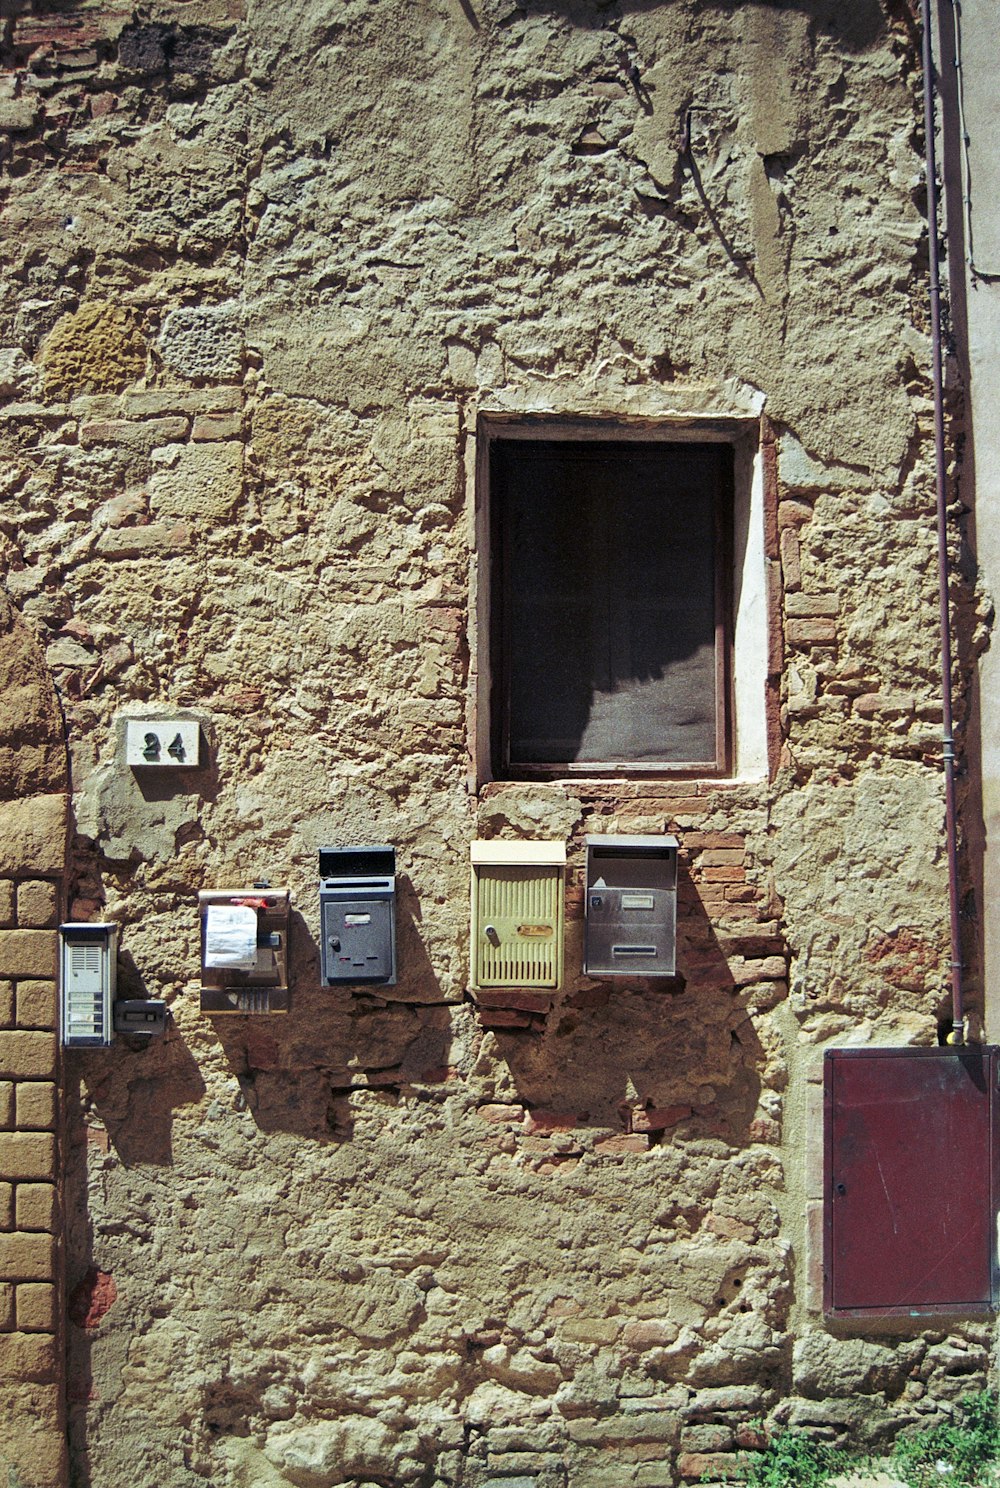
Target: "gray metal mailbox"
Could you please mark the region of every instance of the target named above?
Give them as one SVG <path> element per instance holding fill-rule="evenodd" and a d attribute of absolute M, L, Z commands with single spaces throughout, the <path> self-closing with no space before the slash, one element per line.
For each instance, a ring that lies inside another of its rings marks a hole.
<path fill-rule="evenodd" d="M 584 972 L 593 976 L 672 976 L 676 974 L 677 839 L 671 836 L 628 836 L 587 836 Z"/>
<path fill-rule="evenodd" d="M 321 968 L 323 984 L 348 983 L 375 983 L 394 986 L 396 979 L 395 888 L 395 849 L 386 845 L 369 847 L 320 849 Z"/>

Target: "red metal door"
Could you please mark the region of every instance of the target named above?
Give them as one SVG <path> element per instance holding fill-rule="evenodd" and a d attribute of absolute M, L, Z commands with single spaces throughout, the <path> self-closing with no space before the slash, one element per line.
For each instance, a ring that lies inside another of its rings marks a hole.
<path fill-rule="evenodd" d="M 825 1064 L 826 1165 L 825 1176 L 825 1308 L 832 1315 L 853 1316 L 947 1312 L 978 1313 L 993 1310 L 997 1294 L 997 1151 L 996 1131 L 997 1049 L 847 1049 L 828 1052 Z"/>

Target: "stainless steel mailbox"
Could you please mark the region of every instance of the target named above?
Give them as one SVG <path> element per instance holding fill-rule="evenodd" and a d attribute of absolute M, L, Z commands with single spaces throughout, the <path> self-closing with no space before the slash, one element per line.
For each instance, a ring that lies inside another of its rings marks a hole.
<path fill-rule="evenodd" d="M 671 836 L 587 836 L 584 972 L 593 976 L 632 976 L 659 977 L 676 975 L 677 839 Z"/>
<path fill-rule="evenodd" d="M 323 983 L 375 983 L 393 986 L 396 982 L 395 881 L 395 849 L 388 846 L 320 849 L 321 966 Z"/>

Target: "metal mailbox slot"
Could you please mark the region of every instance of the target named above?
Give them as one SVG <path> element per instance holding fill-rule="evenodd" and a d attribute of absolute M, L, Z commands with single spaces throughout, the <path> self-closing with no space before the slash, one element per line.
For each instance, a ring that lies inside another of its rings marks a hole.
<path fill-rule="evenodd" d="M 627 976 L 663 977 L 676 975 L 677 859 L 678 841 L 673 836 L 587 836 L 584 973 L 598 977 Z"/>
<path fill-rule="evenodd" d="M 201 1012 L 214 1015 L 280 1013 L 288 1012 L 288 944 L 290 920 L 290 894 L 287 889 L 251 888 L 243 889 L 202 891 L 198 895 L 201 927 Z"/>
<path fill-rule="evenodd" d="M 474 988 L 558 988 L 563 971 L 565 843 L 559 842 L 521 842 L 475 840 L 471 845 L 472 883 L 472 984 Z"/>
<path fill-rule="evenodd" d="M 825 1055 L 824 1308 L 833 1317 L 869 1319 L 885 1316 L 918 1317 L 943 1313 L 986 1314 L 996 1310 L 998 1295 L 997 1219 L 1000 1204 L 999 1049 L 984 1046 L 964 1048 L 873 1048 L 832 1050 Z"/>
<path fill-rule="evenodd" d="M 61 995 L 60 1002 L 62 1044 L 68 1047 L 109 1047 L 113 1040 L 112 1005 L 116 985 L 118 925 L 114 923 L 71 923 L 59 926 Z"/>
<path fill-rule="evenodd" d="M 326 984 L 370 984 L 395 985 L 397 978 L 395 912 L 395 849 L 389 845 L 352 848 L 322 848 L 319 852 L 322 980 Z"/>

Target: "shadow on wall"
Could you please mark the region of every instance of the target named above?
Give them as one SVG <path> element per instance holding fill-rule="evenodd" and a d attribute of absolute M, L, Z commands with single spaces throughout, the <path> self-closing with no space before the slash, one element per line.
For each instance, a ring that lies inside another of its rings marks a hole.
<path fill-rule="evenodd" d="M 321 985 L 319 951 L 301 914 L 293 910 L 291 931 L 290 1014 L 281 1017 L 251 1018 L 223 1016 L 213 1020 L 215 1030 L 249 1111 L 262 1132 L 285 1131 L 317 1140 L 342 1141 L 352 1137 L 350 1094 L 355 1089 L 381 1089 L 395 1095 L 413 1082 L 434 1082 L 444 1078 L 451 1044 L 451 1017 L 418 929 L 419 905 L 408 877 L 397 876 L 397 930 L 399 982 L 395 988 L 364 987 Z"/>
<path fill-rule="evenodd" d="M 651 1140 L 683 1123 L 686 1136 L 715 1136 L 741 1146 L 749 1141 L 767 1071 L 767 1056 L 750 1016 L 750 1006 L 761 997 L 760 989 L 738 987 L 716 933 L 689 878 L 682 874 L 679 886 L 678 963 L 684 974 L 658 981 L 627 978 L 588 983 L 564 997 L 539 1036 L 494 1031 L 498 1046 L 511 1072 L 518 1096 L 531 1109 L 573 1119 L 571 1124 L 619 1127 L 650 1134 Z"/>

